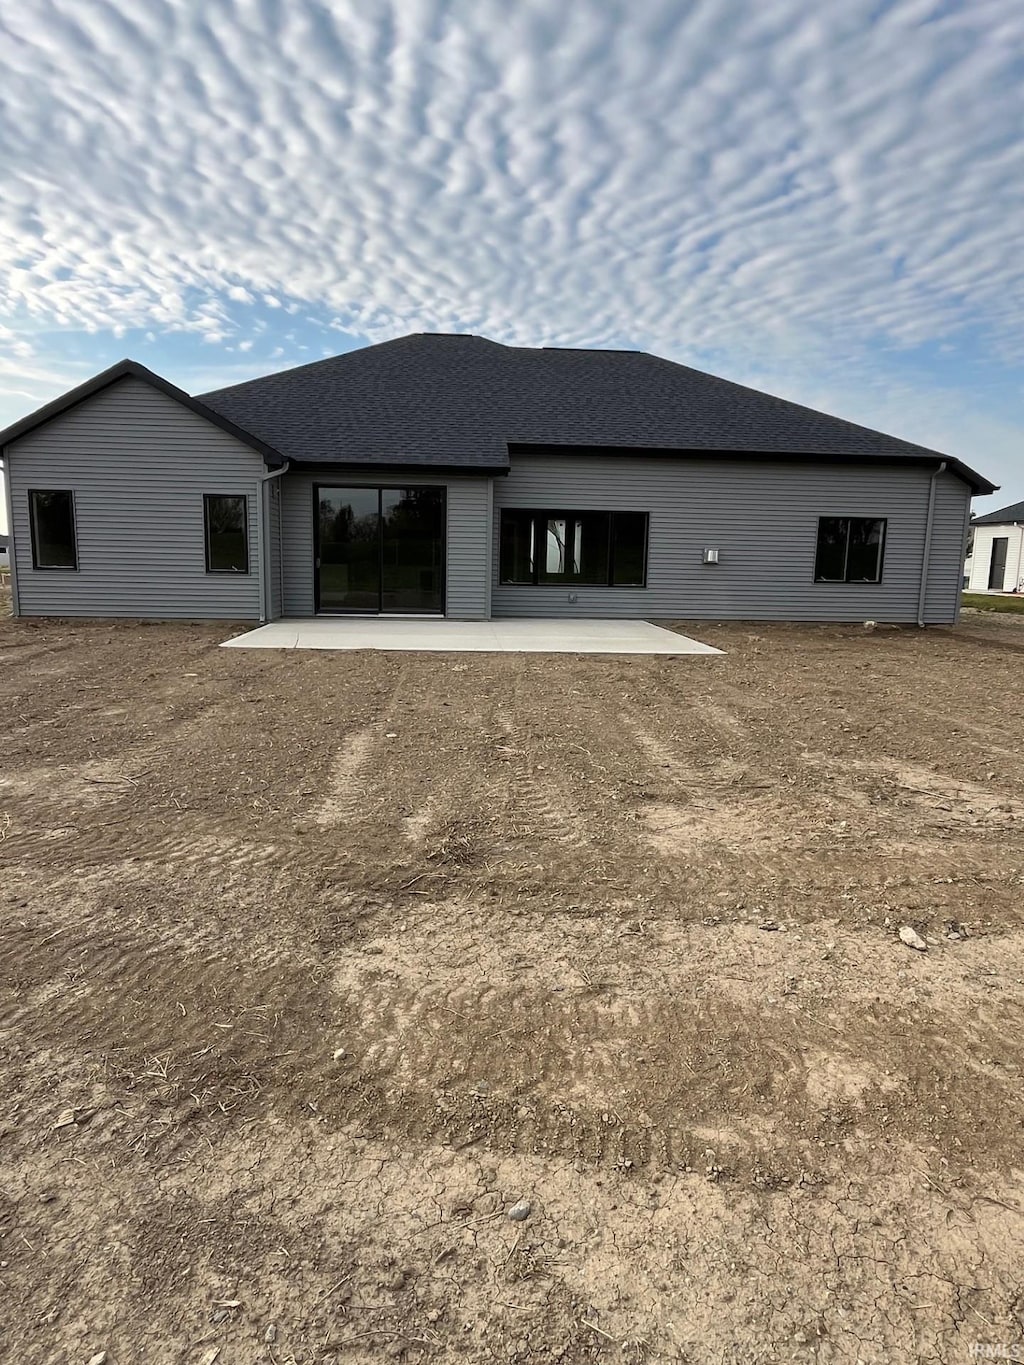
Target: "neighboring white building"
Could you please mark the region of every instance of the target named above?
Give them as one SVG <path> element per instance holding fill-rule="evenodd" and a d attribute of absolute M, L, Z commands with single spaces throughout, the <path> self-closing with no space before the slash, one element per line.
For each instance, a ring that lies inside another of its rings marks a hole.
<path fill-rule="evenodd" d="M 979 517 L 972 522 L 973 534 L 973 552 L 967 563 L 967 590 L 977 592 L 1024 592 L 1024 501 Z"/>

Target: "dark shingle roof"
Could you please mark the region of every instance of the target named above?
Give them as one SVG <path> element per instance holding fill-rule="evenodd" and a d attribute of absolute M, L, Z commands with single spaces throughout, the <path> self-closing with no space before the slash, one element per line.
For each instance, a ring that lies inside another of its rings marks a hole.
<path fill-rule="evenodd" d="M 974 518 L 972 525 L 995 524 L 1008 524 L 1018 522 L 1024 522 L 1024 500 L 1009 506 Z"/>
<path fill-rule="evenodd" d="M 902 458 L 931 461 L 943 458 L 979 491 L 991 491 L 992 484 L 951 457 L 642 352 L 508 347 L 477 336 L 415 334 L 203 395 L 203 403 L 297 463 L 409 464 L 497 471 L 508 469 L 510 444 L 729 452 L 822 457 Z"/>

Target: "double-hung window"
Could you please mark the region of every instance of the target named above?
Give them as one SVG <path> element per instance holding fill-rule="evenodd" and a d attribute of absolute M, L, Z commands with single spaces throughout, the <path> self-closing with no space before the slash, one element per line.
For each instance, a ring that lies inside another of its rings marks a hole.
<path fill-rule="evenodd" d="M 503 509 L 501 514 L 499 578 L 502 584 L 625 586 L 645 586 L 648 530 L 648 513 L 638 512 Z"/>
<path fill-rule="evenodd" d="M 247 507 L 247 498 L 243 495 L 206 494 L 204 498 L 204 512 L 207 573 L 224 573 L 249 574 Z"/>
<path fill-rule="evenodd" d="M 876 583 L 881 581 L 885 548 L 886 520 L 881 518 L 851 517 L 820 517 L 818 523 L 817 546 L 815 566 L 815 582 Z"/>
<path fill-rule="evenodd" d="M 73 492 L 66 490 L 29 490 L 29 498 L 33 567 L 37 569 L 78 569 L 78 559 L 74 501 Z"/>

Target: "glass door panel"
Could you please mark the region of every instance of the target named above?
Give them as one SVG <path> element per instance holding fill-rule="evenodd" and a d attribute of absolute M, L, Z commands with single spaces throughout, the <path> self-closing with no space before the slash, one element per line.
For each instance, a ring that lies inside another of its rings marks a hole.
<path fill-rule="evenodd" d="M 446 511 L 446 489 L 437 487 L 381 490 L 382 578 L 381 611 L 387 613 L 444 613 L 444 558 Z"/>
<path fill-rule="evenodd" d="M 377 488 L 319 488 L 318 499 L 318 610 L 325 612 L 378 612 L 380 608 L 380 494 Z"/>

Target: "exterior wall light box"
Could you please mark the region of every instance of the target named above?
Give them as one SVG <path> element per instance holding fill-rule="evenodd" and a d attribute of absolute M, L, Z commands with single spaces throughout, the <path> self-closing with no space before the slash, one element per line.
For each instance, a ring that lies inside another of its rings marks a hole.
<path fill-rule="evenodd" d="M 703 548 L 703 564 L 719 564 L 719 552 L 718 548 Z"/>

